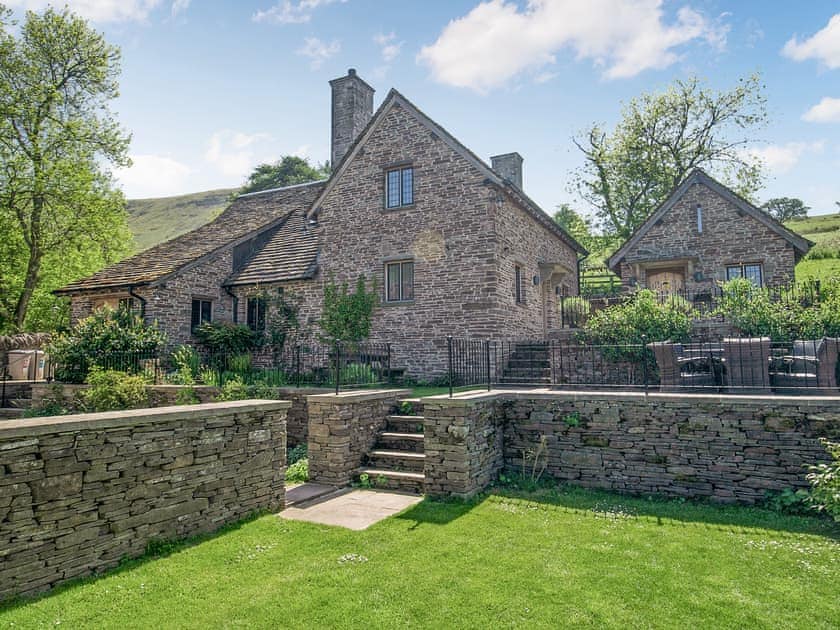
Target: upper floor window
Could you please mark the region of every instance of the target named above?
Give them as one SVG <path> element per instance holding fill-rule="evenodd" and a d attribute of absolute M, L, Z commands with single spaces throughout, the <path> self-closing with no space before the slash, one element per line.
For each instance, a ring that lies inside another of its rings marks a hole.
<path fill-rule="evenodd" d="M 514 267 L 514 278 L 515 300 L 518 305 L 524 303 L 524 288 L 522 282 L 522 268 L 518 265 Z"/>
<path fill-rule="evenodd" d="M 258 297 L 253 298 L 248 298 L 246 311 L 247 317 L 247 324 L 250 329 L 257 332 L 265 330 L 266 316 L 266 302 L 264 298 Z"/>
<path fill-rule="evenodd" d="M 391 208 L 412 205 L 414 201 L 413 183 L 414 185 L 413 167 L 409 166 L 386 171 L 386 207 Z"/>
<path fill-rule="evenodd" d="M 761 264 L 755 263 L 750 264 L 732 265 L 727 266 L 726 271 L 726 280 L 729 281 L 738 278 L 745 278 L 749 280 L 756 286 L 761 287 L 763 283 Z"/>
<path fill-rule="evenodd" d="M 192 299 L 191 326 L 191 330 L 193 331 L 203 323 L 210 322 L 212 313 L 212 302 L 208 300 L 196 299 Z"/>
<path fill-rule="evenodd" d="M 386 283 L 386 302 L 393 302 L 414 300 L 414 263 L 411 261 L 399 261 L 401 262 L 387 263 L 385 267 Z"/>

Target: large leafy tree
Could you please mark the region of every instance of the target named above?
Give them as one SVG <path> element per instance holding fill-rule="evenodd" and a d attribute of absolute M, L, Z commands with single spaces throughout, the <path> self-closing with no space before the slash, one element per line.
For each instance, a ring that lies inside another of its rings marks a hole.
<path fill-rule="evenodd" d="M 80 18 L 65 10 L 48 9 L 41 14 L 28 12 L 18 32 L 9 12 L 0 4 L 0 232 L 3 236 L 0 246 L 0 329 L 13 330 L 54 325 L 59 303 L 49 292 L 73 279 L 96 270 L 122 256 L 130 249 L 131 236 L 127 227 L 124 198 L 114 186 L 108 165 L 128 165 L 127 150 L 129 138 L 114 120 L 107 103 L 118 95 L 119 51 Z"/>
<path fill-rule="evenodd" d="M 329 176 L 330 168 L 327 163 L 319 166 L 312 166 L 307 159 L 295 156 L 285 156 L 276 162 L 259 164 L 249 176 L 245 184 L 237 193 L 242 194 L 255 192 L 316 181 Z"/>
<path fill-rule="evenodd" d="M 809 207 L 805 205 L 803 201 L 797 198 L 791 198 L 783 197 L 781 198 L 773 198 L 764 203 L 761 208 L 779 221 L 784 222 L 796 219 L 806 218 Z"/>
<path fill-rule="evenodd" d="M 574 142 L 584 155 L 585 164 L 575 174 L 573 187 L 596 211 L 606 233 L 626 238 L 641 224 L 694 167 L 701 167 L 711 171 L 748 199 L 761 186 L 761 163 L 745 150 L 754 132 L 766 122 L 765 98 L 759 75 L 741 79 L 731 90 L 714 91 L 696 78 L 678 80 L 663 92 L 644 94 L 630 101 L 624 108 L 621 120 L 611 133 L 596 124 Z"/>

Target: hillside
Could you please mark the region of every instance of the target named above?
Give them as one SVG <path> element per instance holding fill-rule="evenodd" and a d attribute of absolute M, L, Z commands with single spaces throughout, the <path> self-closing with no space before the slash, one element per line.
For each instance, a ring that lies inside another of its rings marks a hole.
<path fill-rule="evenodd" d="M 233 189 L 220 189 L 170 197 L 131 200 L 127 201 L 128 222 L 135 239 L 135 251 L 142 251 L 154 245 L 171 239 L 205 224 L 217 216 L 228 205 Z"/>
<path fill-rule="evenodd" d="M 797 265 L 796 272 L 797 280 L 801 281 L 809 278 L 826 279 L 832 277 L 840 277 L 840 213 L 820 215 L 786 223 L 787 227 L 816 243 L 807 256 Z"/>

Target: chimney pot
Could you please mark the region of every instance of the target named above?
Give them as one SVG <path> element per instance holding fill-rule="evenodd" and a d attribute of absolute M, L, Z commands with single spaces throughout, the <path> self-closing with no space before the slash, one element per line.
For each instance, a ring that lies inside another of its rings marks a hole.
<path fill-rule="evenodd" d="M 491 156 L 491 162 L 492 168 L 499 176 L 513 184 L 521 190 L 523 186 L 522 167 L 523 159 L 521 155 L 516 152 Z"/>

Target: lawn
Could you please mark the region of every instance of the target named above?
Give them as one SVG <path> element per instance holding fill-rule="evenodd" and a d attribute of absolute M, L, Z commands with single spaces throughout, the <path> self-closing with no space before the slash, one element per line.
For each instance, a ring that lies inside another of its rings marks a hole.
<path fill-rule="evenodd" d="M 102 578 L 68 586 L 45 598 L 0 611 L 0 627 L 45 626 L 115 628 L 164 627 L 373 627 L 626 627 L 837 628 L 840 621 L 837 596 L 840 577 L 838 529 L 829 521 L 779 515 L 770 511 L 628 498 L 610 494 L 567 489 L 528 495 L 503 490 L 470 503 L 426 501 L 363 532 L 283 520 L 269 514 L 192 545 L 179 547 L 165 557 L 135 561 Z"/>

